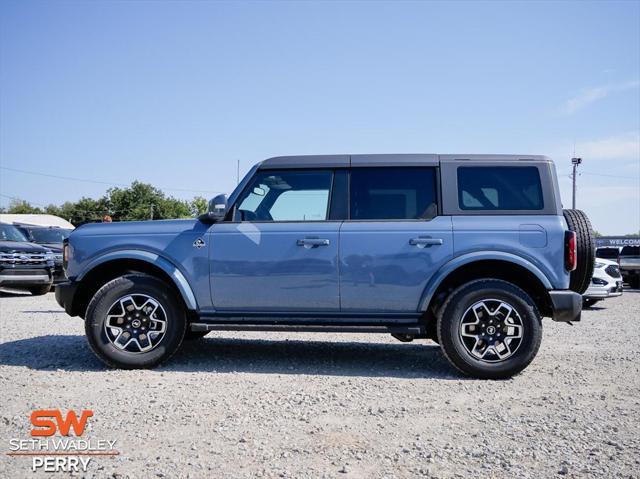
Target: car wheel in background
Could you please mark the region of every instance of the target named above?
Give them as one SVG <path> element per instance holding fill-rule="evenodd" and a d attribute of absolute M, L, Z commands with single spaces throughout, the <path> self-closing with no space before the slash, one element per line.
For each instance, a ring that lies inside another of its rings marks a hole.
<path fill-rule="evenodd" d="M 566 209 L 562 211 L 570 231 L 576 232 L 577 265 L 576 269 L 570 273 L 570 282 L 569 289 L 581 294 L 585 292 L 589 286 L 593 274 L 595 259 L 595 243 L 592 228 L 589 220 L 587 216 L 583 211 L 574 209 Z"/>
<path fill-rule="evenodd" d="M 37 296 L 44 295 L 48 293 L 51 289 L 51 285 L 40 285 L 42 286 L 37 286 L 29 287 L 28 290 L 32 295 Z"/>
<path fill-rule="evenodd" d="M 470 282 L 458 288 L 450 295 L 440 311 L 438 322 L 438 335 L 440 344 L 445 355 L 454 366 L 465 374 L 481 379 L 501 379 L 508 378 L 518 373 L 528 366 L 538 352 L 542 337 L 541 317 L 532 299 L 523 290 L 508 282 L 495 279 L 483 279 Z"/>
<path fill-rule="evenodd" d="M 600 301 L 601 301 L 601 299 L 583 298 L 583 307 L 591 307 Z"/>
<path fill-rule="evenodd" d="M 143 274 L 129 274 L 113 280 L 104 285 L 94 296 L 88 306 L 85 321 L 85 330 L 89 344 L 96 355 L 108 366 L 126 369 L 151 368 L 168 359 L 179 349 L 185 334 L 187 324 L 185 310 L 180 299 L 169 285 L 157 278 Z"/>

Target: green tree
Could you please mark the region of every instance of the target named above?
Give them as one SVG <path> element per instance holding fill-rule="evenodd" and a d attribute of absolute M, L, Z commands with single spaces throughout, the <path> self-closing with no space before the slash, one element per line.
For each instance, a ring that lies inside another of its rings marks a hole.
<path fill-rule="evenodd" d="M 31 204 L 26 201 L 22 200 L 12 200 L 7 211 L 10 214 L 39 214 L 43 212 L 40 208 L 32 206 Z"/>
<path fill-rule="evenodd" d="M 152 185 L 135 181 L 127 188 L 112 188 L 108 190 L 105 199 L 111 211 L 114 221 L 124 221 L 158 219 L 183 218 L 192 216 L 191 205 L 186 201 L 176 199 L 172 197 L 166 197 L 162 191 Z"/>
<path fill-rule="evenodd" d="M 190 204 L 191 208 L 191 214 L 194 216 L 198 216 L 207 213 L 208 209 L 208 200 L 201 196 L 197 196 L 193 198 Z"/>

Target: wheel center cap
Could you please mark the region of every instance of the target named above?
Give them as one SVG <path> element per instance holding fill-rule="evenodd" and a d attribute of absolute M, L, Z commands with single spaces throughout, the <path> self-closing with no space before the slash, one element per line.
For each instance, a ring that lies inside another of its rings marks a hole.
<path fill-rule="evenodd" d="M 141 326 L 141 321 L 138 319 L 134 319 L 132 322 L 132 326 L 135 328 L 137 328 Z"/>
<path fill-rule="evenodd" d="M 486 330 L 487 334 L 492 335 L 496 333 L 496 328 L 493 326 L 488 326 Z"/>

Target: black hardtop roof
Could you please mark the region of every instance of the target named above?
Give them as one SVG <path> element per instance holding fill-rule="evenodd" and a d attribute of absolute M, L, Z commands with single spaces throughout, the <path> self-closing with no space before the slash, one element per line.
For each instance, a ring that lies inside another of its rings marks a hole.
<path fill-rule="evenodd" d="M 435 166 L 441 162 L 462 161 L 505 162 L 526 161 L 551 162 L 548 157 L 540 155 L 479 154 L 357 154 L 355 155 L 304 155 L 272 157 L 261 162 L 258 167 L 262 169 L 287 168 L 354 167 L 363 166 Z"/>

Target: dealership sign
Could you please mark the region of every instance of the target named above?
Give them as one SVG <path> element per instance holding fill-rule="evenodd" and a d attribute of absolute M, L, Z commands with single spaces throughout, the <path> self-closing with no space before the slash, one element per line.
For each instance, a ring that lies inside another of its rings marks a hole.
<path fill-rule="evenodd" d="M 600 237 L 595 239 L 596 247 L 613 247 L 636 246 L 640 246 L 640 237 Z"/>

